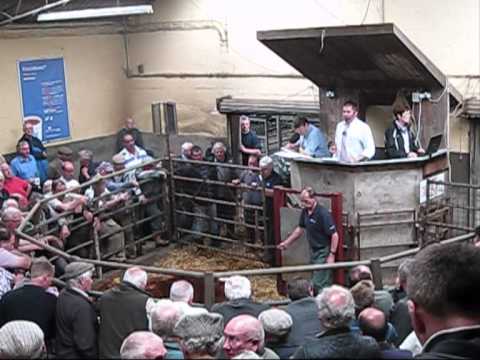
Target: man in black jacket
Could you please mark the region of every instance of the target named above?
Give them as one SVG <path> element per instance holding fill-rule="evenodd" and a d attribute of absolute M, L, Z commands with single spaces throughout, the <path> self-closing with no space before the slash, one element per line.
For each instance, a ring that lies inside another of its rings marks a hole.
<path fill-rule="evenodd" d="M 52 352 L 53 341 L 55 338 L 55 318 L 56 304 L 57 300 L 56 296 L 46 291 L 50 286 L 54 275 L 55 269 L 46 258 L 42 257 L 33 261 L 30 272 L 31 278 L 25 285 L 7 293 L 3 296 L 0 302 L 0 327 L 11 321 L 22 320 L 34 322 L 42 329 L 48 351 Z"/>
<path fill-rule="evenodd" d="M 150 296 L 144 291 L 147 284 L 147 273 L 138 267 L 132 267 L 125 272 L 122 283 L 119 286 L 108 291 L 101 297 L 98 303 L 98 307 L 100 314 L 99 349 L 99 354 L 100 358 L 119 358 L 122 341 L 131 333 L 137 331 L 148 331 L 147 304 Z"/>
<path fill-rule="evenodd" d="M 354 303 L 353 298 L 348 289 L 335 285 L 323 289 L 316 299 L 318 310 L 318 316 L 324 331 L 317 335 L 316 339 L 309 341 L 295 352 L 292 359 L 317 359 L 346 358 L 368 358 L 372 359 L 379 358 L 380 353 L 379 347 L 374 339 L 370 337 L 363 336 L 358 332 L 354 332 L 350 330 L 349 326 L 355 316 Z"/>
<path fill-rule="evenodd" d="M 192 222 L 192 231 L 196 232 L 192 237 L 194 241 L 200 241 L 203 236 L 199 234 L 217 234 L 216 224 L 213 220 L 215 213 L 213 204 L 197 197 L 208 199 L 213 198 L 213 191 L 214 187 L 210 184 L 197 180 L 216 180 L 216 174 L 214 166 L 210 166 L 202 163 L 181 163 L 176 172 L 179 176 L 192 179 L 192 181 L 185 180 L 177 181 L 176 186 L 177 191 L 196 198 L 191 200 L 190 207 L 186 210 L 195 214 L 197 216 L 191 216 Z M 191 149 L 191 160 L 198 161 L 204 161 L 202 149 L 196 145 Z"/>
<path fill-rule="evenodd" d="M 81 358 L 92 359 L 98 357 L 97 344 L 97 332 L 98 326 L 97 315 L 88 295 L 86 292 L 90 290 L 92 285 L 93 266 L 83 262 L 72 262 L 66 266 L 65 273 L 63 278 L 68 281 L 68 287 L 62 290 L 57 301 L 56 318 L 57 337 L 56 341 L 57 357 L 67 359 L 74 359 Z"/>
<path fill-rule="evenodd" d="M 293 324 L 287 339 L 287 343 L 298 347 L 304 345 L 306 341 L 314 339 L 317 334 L 321 332 L 321 326 L 320 321 L 318 318 L 318 310 L 313 293 L 313 287 L 310 280 L 303 279 L 295 279 L 288 282 L 288 295 L 292 302 L 284 309 L 289 313 L 293 320 Z"/>
<path fill-rule="evenodd" d="M 480 357 L 480 294 L 478 290 L 478 281 L 480 277 L 480 249 L 470 244 L 436 244 L 428 246 L 416 255 L 407 283 L 408 306 L 414 330 L 424 349 L 418 358 L 457 359 L 475 359 Z"/>
<path fill-rule="evenodd" d="M 410 130 L 411 114 L 410 109 L 402 105 L 398 105 L 394 107 L 393 112 L 395 118 L 391 127 L 385 131 L 385 149 L 387 157 L 391 159 L 400 158 L 415 158 L 419 155 L 425 154 L 425 150 L 420 147 L 414 133 Z"/>
<path fill-rule="evenodd" d="M 251 298 L 251 285 L 249 280 L 243 276 L 233 276 L 225 280 L 225 296 L 229 301 L 220 304 L 216 304 L 212 307 L 212 311 L 223 315 L 225 325 L 233 318 L 239 315 L 250 315 L 256 318 L 263 311 L 268 309 L 270 306 L 254 302 Z"/>

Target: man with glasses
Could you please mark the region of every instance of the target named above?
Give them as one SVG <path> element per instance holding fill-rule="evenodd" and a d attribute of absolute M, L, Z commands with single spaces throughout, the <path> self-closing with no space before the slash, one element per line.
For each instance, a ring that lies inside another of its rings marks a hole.
<path fill-rule="evenodd" d="M 337 157 L 341 162 L 352 163 L 356 163 L 369 160 L 375 155 L 375 145 L 372 133 L 370 127 L 364 122 L 358 119 L 358 105 L 354 102 L 350 100 L 344 103 L 342 112 L 343 120 L 337 125 L 336 130 L 335 140 L 337 151 Z"/>
<path fill-rule="evenodd" d="M 224 342 L 223 349 L 227 359 L 231 359 L 246 351 L 251 351 L 259 355 L 263 359 L 279 359 L 279 356 L 272 351 L 264 346 L 265 334 L 262 324 L 258 319 L 250 315 L 239 315 L 228 322 L 224 330 Z"/>
<path fill-rule="evenodd" d="M 315 264 L 334 263 L 338 244 L 338 234 L 333 220 L 329 211 L 317 203 L 314 192 L 312 188 L 305 188 L 300 195 L 303 209 L 300 217 L 299 224 L 286 240 L 285 240 L 276 247 L 280 250 L 285 250 L 294 242 L 301 238 L 305 232 L 311 251 L 311 263 Z M 314 271 L 312 280 L 314 288 L 317 293 L 324 287 L 331 285 L 332 281 L 332 277 L 331 270 L 322 270 L 318 271 Z"/>

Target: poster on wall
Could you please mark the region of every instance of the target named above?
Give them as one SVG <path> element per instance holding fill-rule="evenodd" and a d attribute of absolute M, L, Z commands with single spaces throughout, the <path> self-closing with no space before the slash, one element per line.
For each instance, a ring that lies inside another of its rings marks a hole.
<path fill-rule="evenodd" d="M 50 58 L 48 59 L 41 59 L 18 61 L 18 67 L 19 79 L 22 103 L 23 123 L 28 122 L 32 123 L 35 136 L 44 142 L 48 142 L 70 138 L 70 130 L 64 66 L 64 58 Z"/>

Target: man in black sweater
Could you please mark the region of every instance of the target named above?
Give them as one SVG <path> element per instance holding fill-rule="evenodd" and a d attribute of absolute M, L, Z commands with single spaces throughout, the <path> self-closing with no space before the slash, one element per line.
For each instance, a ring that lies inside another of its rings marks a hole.
<path fill-rule="evenodd" d="M 53 342 L 55 335 L 55 312 L 57 299 L 56 296 L 46 291 L 50 287 L 54 274 L 54 268 L 46 258 L 42 257 L 33 261 L 31 268 L 31 279 L 22 286 L 5 294 L 0 301 L 0 327 L 10 321 L 21 320 L 30 321 L 36 323 L 43 331 L 48 352 L 52 351 Z"/>
<path fill-rule="evenodd" d="M 92 279 L 94 267 L 90 264 L 82 262 L 72 262 L 66 266 L 65 273 L 62 277 L 68 281 L 68 287 L 63 290 L 60 294 L 57 302 L 56 317 L 56 328 L 57 334 L 56 343 L 57 357 L 65 359 L 75 359 L 79 358 L 88 359 L 98 358 L 97 335 L 98 323 L 95 309 L 87 293 L 91 288 L 94 279 Z"/>
<path fill-rule="evenodd" d="M 117 287 L 110 290 L 103 295 L 98 302 L 98 306 L 100 313 L 99 354 L 100 358 L 120 358 L 120 350 L 123 340 L 130 334 L 136 331 L 148 331 L 148 323 L 146 307 L 150 296 L 144 290 L 147 284 L 147 273 L 138 267 L 132 267 L 125 272 L 122 283 Z"/>

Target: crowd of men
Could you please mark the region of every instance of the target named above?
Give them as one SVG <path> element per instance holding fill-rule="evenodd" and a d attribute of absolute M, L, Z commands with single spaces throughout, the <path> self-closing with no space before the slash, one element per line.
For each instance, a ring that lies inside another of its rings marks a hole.
<path fill-rule="evenodd" d="M 337 358 L 474 358 L 480 355 L 480 315 L 477 310 L 476 280 L 480 278 L 480 247 L 469 244 L 430 245 L 399 266 L 396 286 L 392 289 L 376 289 L 369 266 L 358 266 L 350 270 L 348 284 L 333 285 L 330 271 L 315 271 L 311 280 L 298 278 L 288 282 L 288 305 L 276 306 L 255 302 L 250 279 L 240 276 L 223 279 L 225 300 L 209 309 L 194 303 L 194 288 L 189 282 L 180 279 L 171 285 L 169 299 L 155 299 L 147 291 L 148 274 L 138 266 L 125 271 L 120 284 L 98 296 L 92 297 L 94 269 L 91 264 L 80 261 L 67 262 L 48 250 L 54 248 L 69 250 L 84 258 L 93 257 L 93 246 L 81 246 L 95 235 L 100 239 L 101 253 L 119 261 L 138 256 L 132 218 L 146 218 L 147 231 L 159 246 L 169 244 L 161 236 L 162 226 L 158 218 L 161 205 L 155 198 L 159 189 L 146 186 L 142 180 L 162 175 L 131 118 L 118 135 L 116 152 L 110 161 L 95 162 L 91 150 L 80 150 L 78 165 L 70 148 L 61 146 L 54 161 L 47 162 L 46 150 L 40 140 L 33 136 L 31 124 L 26 123 L 14 158 L 0 163 L 0 358 L 142 358 L 165 359 L 216 358 L 222 359 Z M 272 247 L 265 255 L 273 254 L 272 203 L 262 196 L 261 187 L 269 189 L 282 184 L 269 156 L 263 156 L 248 117 L 241 117 L 241 151 L 247 168 L 240 172 L 234 167 L 226 145 L 218 141 L 205 151 L 197 145 L 184 142 L 175 166 L 179 213 L 177 227 L 193 240 L 200 243 L 207 234 L 212 246 L 222 246 L 216 240 L 222 236 L 238 237 L 238 217 L 243 218 L 249 244 L 260 241 Z M 295 126 L 298 137 L 291 146 L 310 156 L 324 156 L 329 151 L 347 162 L 363 161 L 372 157 L 368 125 L 358 120 L 356 103 L 348 102 L 343 107 L 344 119 L 337 129 L 336 149 L 329 147 L 321 131 L 304 119 L 298 119 Z M 305 187 L 300 195 L 303 208 L 297 228 L 276 247 L 283 251 L 305 233 L 312 253 L 312 263 L 331 263 L 335 261 L 339 238 L 330 213 L 316 201 L 313 189 Z M 414 137 L 405 132 L 409 119 L 408 110 L 397 109 L 393 144 L 386 150 L 412 157 L 422 149 L 413 147 Z M 17 237 L 16 231 L 21 224 L 45 245 L 48 249 Z M 25 213 L 42 198 L 46 205 L 36 218 L 25 222 Z M 52 285 L 55 276 L 66 283 L 61 290 Z M 258 226 L 265 226 L 267 239 L 259 238 Z M 108 216 L 98 216 L 99 210 L 107 210 Z M 77 222 L 86 222 L 88 226 L 78 227 Z"/>
<path fill-rule="evenodd" d="M 348 286 L 333 285 L 322 289 L 315 297 L 311 280 L 296 278 L 288 282 L 288 301 L 286 305 L 273 306 L 255 301 L 249 279 L 240 275 L 223 279 L 225 300 L 208 309 L 194 301 L 194 287 L 184 279 L 171 283 L 169 298 L 153 299 L 147 291 L 148 274 L 139 267 L 128 268 L 117 286 L 94 298 L 89 293 L 92 287 L 94 267 L 81 261 L 67 264 L 63 278 L 68 285 L 59 292 L 51 286 L 55 268 L 45 257 L 36 258 L 31 265 L 29 278 L 20 286 L 5 293 L 0 301 L 0 358 L 55 358 L 192 359 L 321 359 L 344 358 L 393 359 L 426 358 L 457 359 L 474 359 L 480 355 L 480 317 L 476 284 L 480 276 L 480 248 L 468 243 L 430 244 L 413 258 L 405 260 L 399 268 L 396 286 L 390 290 L 374 288 L 371 270 L 366 266 L 358 266 L 350 270 Z"/>

